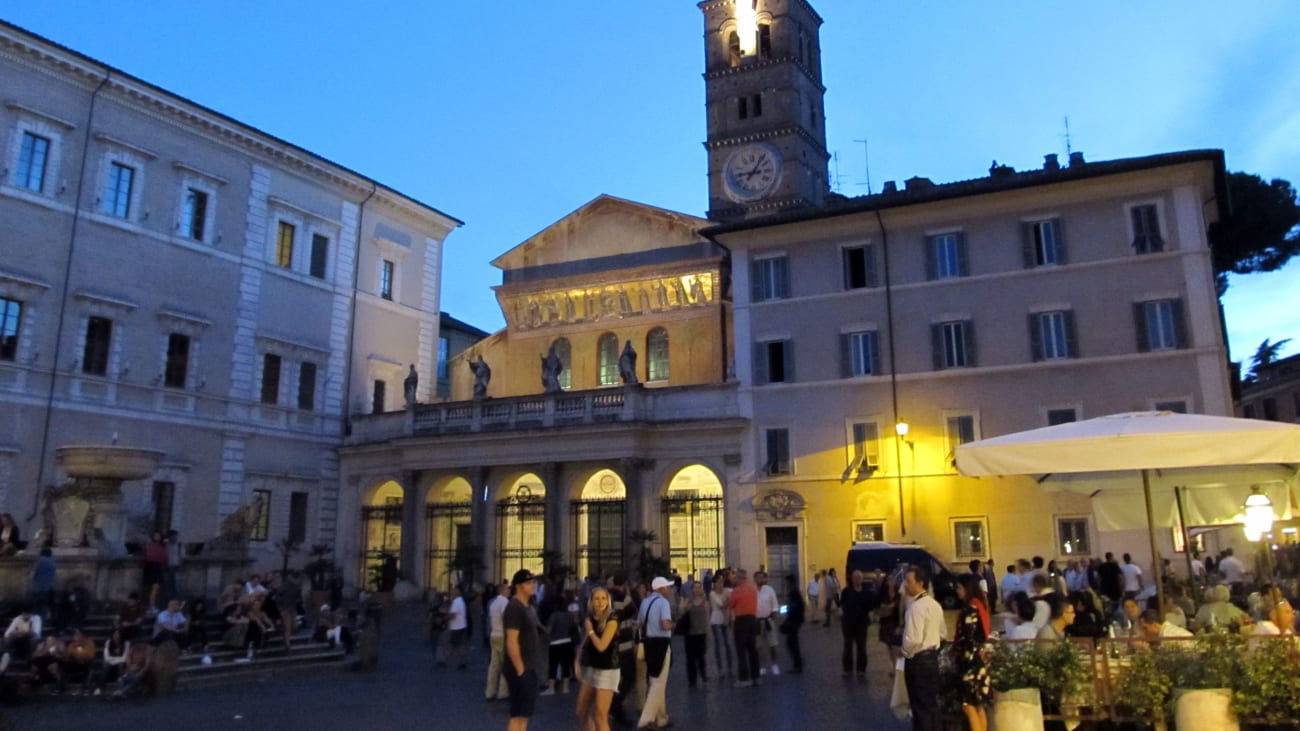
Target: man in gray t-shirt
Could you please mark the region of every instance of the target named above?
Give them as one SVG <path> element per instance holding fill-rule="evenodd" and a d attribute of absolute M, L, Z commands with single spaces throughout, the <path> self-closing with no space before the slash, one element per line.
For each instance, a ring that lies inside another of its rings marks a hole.
<path fill-rule="evenodd" d="M 503 613 L 502 621 L 505 634 L 505 644 L 508 661 L 504 670 L 509 690 L 510 716 L 507 731 L 525 731 L 529 719 L 533 714 L 539 691 L 537 664 L 539 645 L 539 623 L 529 603 L 537 590 L 533 574 L 528 569 L 520 569 L 514 576 L 511 582 L 515 594 Z"/>

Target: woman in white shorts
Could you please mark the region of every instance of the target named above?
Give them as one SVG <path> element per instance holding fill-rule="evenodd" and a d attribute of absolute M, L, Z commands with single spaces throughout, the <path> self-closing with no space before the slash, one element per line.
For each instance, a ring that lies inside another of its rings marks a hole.
<path fill-rule="evenodd" d="M 593 589 L 588 601 L 587 616 L 583 623 L 584 637 L 576 662 L 575 675 L 581 679 L 581 687 L 578 694 L 576 712 L 581 728 L 590 731 L 609 731 L 608 716 L 613 697 L 618 688 L 620 680 L 618 649 L 616 641 L 618 623 L 612 616 L 611 597 L 606 589 L 598 587 Z"/>

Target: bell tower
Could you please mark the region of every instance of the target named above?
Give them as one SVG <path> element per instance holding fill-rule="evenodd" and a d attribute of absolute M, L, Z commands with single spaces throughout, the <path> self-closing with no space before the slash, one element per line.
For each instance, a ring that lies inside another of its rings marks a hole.
<path fill-rule="evenodd" d="M 774 213 L 783 210 L 821 206 L 828 191 L 828 156 L 825 143 L 824 90 L 821 81 L 819 30 L 823 20 L 805 0 L 705 0 L 698 5 L 705 17 L 705 67 L 709 193 L 709 219 L 728 221 Z"/>

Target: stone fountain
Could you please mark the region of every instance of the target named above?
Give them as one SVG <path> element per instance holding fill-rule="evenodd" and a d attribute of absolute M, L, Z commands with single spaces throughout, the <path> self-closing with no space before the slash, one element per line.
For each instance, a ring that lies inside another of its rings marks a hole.
<path fill-rule="evenodd" d="M 47 522 L 53 533 L 54 545 L 63 553 L 88 549 L 102 556 L 125 556 L 126 523 L 121 486 L 123 481 L 143 479 L 152 476 L 165 453 L 156 450 L 108 445 L 70 445 L 56 449 L 57 461 L 71 481 L 67 486 L 51 490 L 47 506 Z"/>

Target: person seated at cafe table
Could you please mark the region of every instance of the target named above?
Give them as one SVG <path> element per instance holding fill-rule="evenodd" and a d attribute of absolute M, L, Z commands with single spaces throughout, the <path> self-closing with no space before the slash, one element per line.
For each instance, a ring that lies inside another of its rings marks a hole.
<path fill-rule="evenodd" d="M 1037 640 L 1065 640 L 1067 636 L 1067 629 L 1076 619 L 1076 610 L 1074 604 L 1063 597 L 1054 594 L 1050 604 L 1050 617 L 1048 621 L 1037 633 Z"/>
<path fill-rule="evenodd" d="M 1112 636 L 1119 638 L 1139 638 L 1142 634 L 1139 620 L 1142 610 L 1137 600 L 1131 597 L 1122 599 L 1121 607 L 1112 624 Z"/>
<path fill-rule="evenodd" d="M 1222 584 L 1206 590 L 1206 602 L 1197 613 L 1193 621 L 1193 628 L 1198 631 L 1220 627 L 1226 628 L 1232 625 L 1240 627 L 1248 625 L 1252 623 L 1249 615 L 1230 602 L 1230 589 Z"/>
<path fill-rule="evenodd" d="M 1163 619 L 1160 612 L 1154 609 L 1149 609 L 1142 612 L 1139 618 L 1139 624 L 1143 638 L 1149 641 L 1156 641 L 1171 638 L 1186 638 L 1194 636 L 1191 632 Z"/>
<path fill-rule="evenodd" d="M 1256 624 L 1251 631 L 1251 635 L 1264 636 L 1295 636 L 1295 609 L 1287 599 L 1279 599 L 1270 611 L 1267 619 Z"/>

